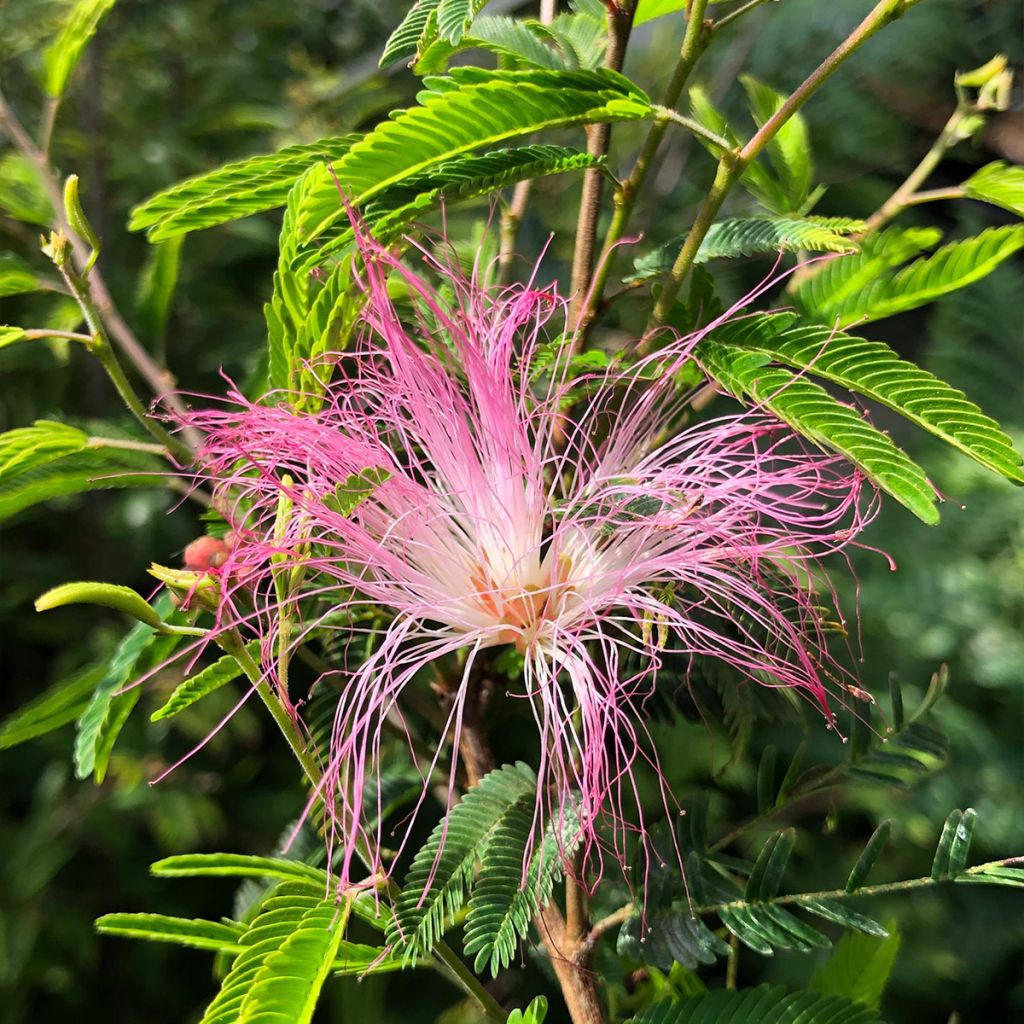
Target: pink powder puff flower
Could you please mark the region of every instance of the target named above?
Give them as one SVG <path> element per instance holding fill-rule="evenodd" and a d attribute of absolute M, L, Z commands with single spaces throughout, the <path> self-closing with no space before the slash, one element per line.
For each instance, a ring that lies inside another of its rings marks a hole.
<path fill-rule="evenodd" d="M 599 876 L 606 852 L 623 861 L 629 807 L 640 812 L 634 770 L 645 760 L 660 775 L 642 715 L 667 642 L 684 655 L 717 658 L 759 684 L 797 689 L 819 705 L 830 720 L 825 685 L 843 692 L 851 679 L 829 654 L 819 605 L 834 599 L 817 561 L 850 545 L 876 511 L 876 494 L 844 460 L 809 448 L 775 417 L 756 410 L 687 425 L 688 397 L 680 392 L 680 370 L 697 358 L 696 345 L 719 322 L 688 338 L 668 337 L 657 352 L 570 377 L 568 359 L 551 358 L 567 307 L 554 290 L 530 283 L 493 290 L 426 256 L 448 299 L 358 228 L 366 303 L 358 345 L 333 357 L 321 412 L 295 413 L 279 393 L 255 404 L 233 390 L 228 408 L 194 413 L 189 422 L 207 433 L 198 477 L 210 483 L 235 535 L 223 567 L 219 626 L 260 638 L 264 673 L 276 681 L 277 628 L 282 603 L 299 616 L 290 644 L 321 628 L 361 629 L 338 620 L 370 609 L 385 610 L 368 656 L 343 674 L 329 750 L 319 751 L 341 885 L 351 882 L 355 850 L 370 851 L 370 872 L 381 871 L 379 829 L 363 817 L 364 791 L 379 775 L 384 719 L 399 716 L 402 691 L 423 668 L 459 651 L 463 668 L 451 694 L 449 729 L 456 750 L 482 651 L 513 645 L 524 657 L 522 679 L 509 696 L 528 701 L 541 741 L 534 834 L 577 800 L 585 865 Z M 387 290 L 389 276 L 403 283 L 417 313 L 401 317 Z M 281 592 L 281 571 L 295 567 L 303 582 L 296 592 Z M 366 487 L 354 509 L 345 481 Z"/>

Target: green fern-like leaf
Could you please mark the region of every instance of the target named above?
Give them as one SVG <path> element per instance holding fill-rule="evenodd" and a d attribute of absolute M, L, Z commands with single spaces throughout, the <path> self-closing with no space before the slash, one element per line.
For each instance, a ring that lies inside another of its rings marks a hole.
<path fill-rule="evenodd" d="M 427 174 L 409 178 L 368 206 L 365 215 L 373 234 L 379 239 L 391 238 L 416 218 L 446 202 L 463 201 L 479 197 L 523 180 L 601 165 L 602 160 L 570 147 L 535 145 L 462 158 L 442 164 Z"/>
<path fill-rule="evenodd" d="M 417 219 L 442 205 L 472 200 L 524 180 L 603 165 L 603 160 L 570 147 L 547 145 L 531 145 L 458 158 L 441 164 L 427 173 L 412 175 L 371 201 L 360 211 L 368 229 L 378 241 L 391 241 Z M 292 274 L 302 273 L 323 261 L 325 255 L 341 254 L 342 260 L 352 253 L 353 231 L 347 227 L 330 240 L 319 239 L 317 246 L 290 255 Z"/>
<path fill-rule="evenodd" d="M 61 97 L 87 46 L 94 36 L 103 20 L 114 5 L 115 0 L 75 0 L 56 38 L 46 51 L 43 58 L 43 86 L 48 96 L 55 99 Z"/>
<path fill-rule="evenodd" d="M 856 303 L 860 293 L 887 272 L 922 252 L 934 247 L 941 238 L 941 231 L 934 228 L 889 228 L 862 240 L 858 254 L 820 263 L 814 267 L 813 273 L 794 288 L 793 293 L 797 304 L 810 314 L 813 310 L 842 307 L 847 303 Z"/>
<path fill-rule="evenodd" d="M 882 271 L 855 291 L 842 295 L 822 293 L 821 282 L 815 290 L 812 276 L 810 288 L 797 290 L 796 297 L 807 313 L 819 321 L 844 327 L 854 323 L 880 319 L 925 305 L 944 295 L 965 287 L 979 280 L 1024 247 L 1024 225 L 988 228 L 977 236 L 943 246 L 930 256 L 918 260 L 891 274 Z"/>
<path fill-rule="evenodd" d="M 328 883 L 328 876 L 323 870 L 301 862 L 288 859 L 224 853 L 174 855 L 151 864 L 150 871 L 156 877 L 240 877 L 275 878 L 287 881 L 305 882 L 324 891 Z"/>
<path fill-rule="evenodd" d="M 695 260 L 698 264 L 721 258 L 734 258 L 785 251 L 792 252 L 800 250 L 845 253 L 856 251 L 856 244 L 845 236 L 863 229 L 865 222 L 844 218 L 812 217 L 763 217 L 733 218 L 713 224 L 699 247 Z M 651 253 L 636 259 L 631 281 L 639 281 L 668 272 L 687 235 L 680 235 Z"/>
<path fill-rule="evenodd" d="M 580 840 L 580 823 L 577 807 L 567 806 L 561 823 L 552 823 L 538 847 L 534 850 L 524 877 L 524 865 L 533 829 L 533 807 L 518 803 L 510 809 L 488 842 L 482 860 L 482 869 L 470 901 L 464 947 L 467 954 L 477 953 L 474 968 L 478 973 L 487 968 L 494 977 L 513 960 L 519 940 L 526 936 L 533 914 L 550 900 L 554 884 L 561 877 L 564 860 L 574 852 Z"/>
<path fill-rule="evenodd" d="M 713 991 L 680 1000 L 670 999 L 657 1004 L 636 1018 L 635 1024 L 719 1024 L 727 1020 L 731 1024 L 822 1024 L 882 1024 L 876 1012 L 868 1007 L 839 997 L 810 992 L 788 993 L 781 987 L 760 986 L 752 989 Z"/>
<path fill-rule="evenodd" d="M 756 160 L 746 166 L 740 180 L 743 187 L 769 211 L 776 214 L 792 214 L 794 207 L 787 189 L 763 162 Z M 700 124 L 715 134 L 727 140 L 733 148 L 740 146 L 740 140 L 719 110 L 714 106 L 703 87 L 695 86 L 689 90 L 691 114 Z M 717 159 L 718 151 L 705 140 L 700 140 Z"/>
<path fill-rule="evenodd" d="M 851 932 L 842 937 L 827 960 L 811 979 L 810 988 L 825 995 L 844 997 L 877 1011 L 900 946 L 900 935 L 893 928 L 887 939 Z"/>
<path fill-rule="evenodd" d="M 594 63 L 581 61 L 570 28 L 575 27 L 580 15 L 561 15 L 569 21 L 546 26 L 537 21 L 501 16 L 480 17 L 474 21 L 470 32 L 462 36 L 457 46 L 441 40 L 428 47 L 416 63 L 415 70 L 422 75 L 444 72 L 454 54 L 467 49 L 485 49 L 497 55 L 502 69 L 517 70 L 530 69 L 569 70 L 592 69 L 600 65 L 600 58 Z M 603 38 L 595 48 L 598 53 L 603 52 Z"/>
<path fill-rule="evenodd" d="M 311 285 L 309 310 L 301 325 L 290 353 L 293 376 L 293 387 L 297 389 L 291 403 L 298 409 L 313 412 L 319 411 L 325 371 L 321 359 L 328 352 L 341 352 L 347 348 L 365 300 L 363 292 L 356 287 L 351 271 L 351 260 L 342 260 L 334 268 L 323 283 Z"/>
<path fill-rule="evenodd" d="M 1024 217 L 1024 167 L 1008 165 L 1000 160 L 984 166 L 964 182 L 962 188 L 968 197 L 992 204 Z"/>
<path fill-rule="evenodd" d="M 974 459 L 1012 481 L 1023 484 L 1022 459 L 1008 435 L 961 392 L 899 356 L 883 342 L 865 340 L 821 326 L 801 326 L 791 314 L 775 314 L 736 321 L 715 332 L 715 338 L 830 381 L 885 405 Z"/>
<path fill-rule="evenodd" d="M 256 917 L 239 939 L 242 949 L 235 959 L 218 993 L 203 1015 L 202 1024 L 254 1024 L 258 1021 L 286 1021 L 290 1024 L 307 1024 L 311 1020 L 318 996 L 337 953 L 344 927 L 344 914 L 335 902 L 313 894 L 303 887 L 284 884 L 265 901 Z"/>
<path fill-rule="evenodd" d="M 405 17 L 388 39 L 379 62 L 381 68 L 387 67 L 402 60 L 412 62 L 436 36 L 437 9 L 442 0 L 417 0 L 407 13 Z M 427 34 L 433 20 L 434 34 Z"/>
<path fill-rule="evenodd" d="M 159 642 L 161 646 L 156 655 L 158 661 L 169 651 L 168 646 L 177 642 L 180 637 L 158 637 L 151 625 L 139 621 L 128 633 L 115 650 L 108 663 L 106 672 L 96 687 L 88 704 L 78 719 L 74 753 L 76 776 L 82 780 L 96 772 L 97 781 L 101 781 L 113 742 L 125 721 L 126 711 L 130 711 L 139 695 L 137 687 L 125 694 L 117 694 L 130 680 L 131 674 L 152 644 Z M 165 592 L 157 599 L 152 609 L 161 620 L 174 611 L 169 595 Z"/>
<path fill-rule="evenodd" d="M 100 446 L 79 429 L 62 423 L 40 420 L 30 427 L 19 428 L 0 434 L 0 522 L 31 506 L 53 498 L 99 489 L 158 486 L 163 483 L 166 464 L 154 456 L 119 448 Z"/>
<path fill-rule="evenodd" d="M 1014 866 L 1020 862 L 1021 858 L 1008 858 L 1007 863 L 985 865 L 970 869 L 955 879 L 956 883 L 982 884 L 1013 888 L 1024 888 L 1024 867 Z"/>
<path fill-rule="evenodd" d="M 244 926 L 236 922 L 218 922 L 200 919 L 188 919 L 148 913 L 117 913 L 101 916 L 95 923 L 96 929 L 102 934 L 169 943 L 219 952 L 239 953 L 242 948 L 239 941 L 245 930 Z"/>
<path fill-rule="evenodd" d="M 923 471 L 884 434 L 869 424 L 859 412 L 835 399 L 823 388 L 784 369 L 768 365 L 769 358 L 762 354 L 743 350 L 707 339 L 697 347 L 697 357 L 709 374 L 727 391 L 737 398 L 750 400 L 762 405 L 814 443 L 841 453 L 882 488 L 926 523 L 935 524 L 939 517 L 934 504 L 936 496 Z"/>
<path fill-rule="evenodd" d="M 291 357 L 309 309 L 312 283 L 309 274 L 293 268 L 299 248 L 297 225 L 298 209 L 311 175 L 308 169 L 291 187 L 287 196 L 278 249 L 278 265 L 273 278 L 273 295 L 264 308 L 268 337 L 268 383 L 272 389 L 284 389 L 293 386 L 292 374 L 296 361 Z"/>
<path fill-rule="evenodd" d="M 606 53 L 608 38 L 608 12 L 602 0 L 577 0 L 572 5 L 572 13 L 566 12 L 559 14 L 547 28 L 547 32 L 566 57 L 567 67 L 574 69 L 596 69 L 602 66 Z"/>
<path fill-rule="evenodd" d="M 440 0 L 437 10 L 437 31 L 441 39 L 453 44 L 457 44 L 473 23 L 477 14 L 486 4 L 488 0 Z"/>
<path fill-rule="evenodd" d="M 775 949 L 791 949 L 801 952 L 809 952 L 817 948 L 828 948 L 831 944 L 827 937 L 802 921 L 784 908 L 768 903 L 751 903 L 739 902 L 718 907 L 717 912 L 722 922 L 730 932 L 746 946 L 763 955 L 771 955 Z"/>
<path fill-rule="evenodd" d="M 156 194 L 133 209 L 129 225 L 130 230 L 147 229 L 150 241 L 159 241 L 248 216 L 252 214 L 283 205 L 294 182 L 313 164 L 341 159 L 360 136 L 349 135 L 322 139 L 314 143 L 287 147 L 275 153 L 256 156 L 227 164 L 213 171 L 192 177 Z"/>
<path fill-rule="evenodd" d="M 715 963 L 720 956 L 729 956 L 730 948 L 700 918 L 695 917 L 688 904 L 680 903 L 641 914 L 636 912 L 624 924 L 619 934 L 616 947 L 619 954 L 641 963 L 667 971 L 677 962 L 690 970 Z"/>
<path fill-rule="evenodd" d="M 361 205 L 415 174 L 420 174 L 470 152 L 525 134 L 546 129 L 594 122 L 643 118 L 650 113 L 650 99 L 627 79 L 610 71 L 563 72 L 547 71 L 487 71 L 467 67 L 454 69 L 448 77 L 426 79 L 427 90 L 419 94 L 420 105 L 400 112 L 375 128 L 334 165 L 338 184 L 325 168 L 318 170 L 301 206 L 299 228 L 304 242 L 316 237 L 344 214 L 337 183 L 353 204 Z"/>
<path fill-rule="evenodd" d="M 504 62 L 503 66 L 522 69 L 529 68 L 556 70 L 576 70 L 580 66 L 574 56 L 567 56 L 565 50 L 548 45 L 547 40 L 553 39 L 551 30 L 535 22 L 503 16 L 481 17 L 475 21 L 469 34 L 463 38 L 459 48 L 474 47 L 486 49 L 494 53 Z M 424 65 L 431 56 L 429 52 L 424 58 Z M 450 53 L 445 59 L 450 59 Z M 452 48 L 451 53 L 457 52 Z"/>
<path fill-rule="evenodd" d="M 787 199 L 790 211 L 800 209 L 806 200 L 812 184 L 813 171 L 809 129 L 801 113 L 797 112 L 786 121 L 767 145 L 768 155 Z M 742 75 L 741 81 L 747 93 L 754 119 L 760 127 L 775 114 L 788 97 L 749 75 Z"/>
<path fill-rule="evenodd" d="M 878 938 L 887 938 L 889 931 L 875 920 L 852 910 L 839 901 L 825 898 L 804 898 L 795 900 L 793 905 L 823 919 L 848 929 Z"/>
<path fill-rule="evenodd" d="M 507 1019 L 508 1024 L 543 1024 L 546 1018 L 548 1009 L 548 999 L 543 996 L 536 996 L 525 1010 L 516 1009 L 511 1012 Z"/>
<path fill-rule="evenodd" d="M 163 706 L 152 713 L 151 721 L 159 721 L 176 715 L 211 693 L 242 675 L 242 669 L 232 655 L 226 655 L 178 685 Z M 245 648 L 252 657 L 258 653 L 258 641 L 254 641 Z"/>
<path fill-rule="evenodd" d="M 299 410 L 317 412 L 320 406 L 323 388 L 322 369 L 316 363 L 326 351 L 342 351 L 346 346 L 365 298 L 351 276 L 351 253 L 346 253 L 325 275 L 312 276 L 312 267 L 303 262 L 297 227 L 298 210 L 311 180 L 311 172 L 306 172 L 289 192 L 280 238 L 278 266 L 273 279 L 273 295 L 264 308 L 268 337 L 268 382 L 271 388 L 287 391 L 290 403 Z M 304 255 L 320 264 L 326 250 L 317 250 Z"/>
<path fill-rule="evenodd" d="M 527 765 L 504 766 L 490 773 L 476 786 L 470 790 L 433 830 L 426 844 L 417 852 L 395 905 L 395 920 L 388 933 L 388 943 L 403 950 L 406 960 L 429 953 L 441 935 L 446 921 L 462 907 L 466 897 L 473 868 L 495 831 L 518 804 L 531 800 L 536 794 L 536 777 Z"/>
<path fill-rule="evenodd" d="M 94 690 L 106 674 L 106 666 L 100 665 L 91 668 L 69 680 L 62 680 L 17 710 L 0 724 L 0 750 L 15 746 L 61 727 L 77 719 L 89 704 Z"/>
<path fill-rule="evenodd" d="M 39 420 L 32 427 L 20 428 L 0 434 L 0 481 L 5 481 L 17 474 L 46 462 L 85 449 L 88 439 L 84 432 L 66 424 L 53 421 Z"/>

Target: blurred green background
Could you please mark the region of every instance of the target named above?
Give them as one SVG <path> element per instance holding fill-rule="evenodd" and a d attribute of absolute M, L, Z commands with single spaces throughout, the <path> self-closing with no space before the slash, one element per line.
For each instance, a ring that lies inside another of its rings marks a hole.
<path fill-rule="evenodd" d="M 223 691 L 186 716 L 155 725 L 136 712 L 101 787 L 75 780 L 70 767 L 71 727 L 0 755 L 0 1016 L 9 1021 L 195 1021 L 215 985 L 206 954 L 96 937 L 91 921 L 104 912 L 142 910 L 213 916 L 231 911 L 226 885 L 150 879 L 147 864 L 170 852 L 205 849 L 269 852 L 302 803 L 284 744 L 254 711 L 243 710 L 213 742 L 156 788 L 147 781 L 201 738 L 230 705 Z M 62 172 L 81 174 L 86 208 L 105 243 L 102 267 L 123 310 L 132 311 L 148 243 L 124 230 L 129 208 L 159 188 L 230 159 L 364 127 L 412 98 L 418 83 L 408 71 L 378 74 L 375 59 L 406 6 L 396 0 L 120 0 L 87 55 L 56 129 L 55 159 Z M 801 842 L 788 883 L 792 889 L 835 886 L 878 820 L 894 818 L 895 839 L 885 861 L 886 878 L 927 873 L 937 832 L 951 807 L 975 806 L 980 813 L 974 860 L 1024 852 L 1024 506 L 1012 487 L 882 417 L 949 498 L 941 526 L 928 530 L 890 502 L 868 539 L 897 558 L 898 574 L 870 552 L 858 559 L 864 686 L 880 693 L 895 670 L 913 695 L 942 661 L 950 665 L 954 687 L 938 714 L 953 743 L 950 765 L 909 793 L 863 788 L 804 810 L 801 822 L 817 840 Z M 952 74 L 1004 51 L 1021 66 L 1020 0 L 929 0 L 867 47 L 807 109 L 821 178 L 831 186 L 818 212 L 864 216 L 890 193 L 935 137 L 953 105 Z M 0 604 L 5 712 L 110 651 L 125 627 L 92 607 L 36 618 L 30 604 L 38 593 L 69 578 L 103 579 L 145 588 L 149 560 L 171 562 L 202 528 L 191 508 L 177 508 L 161 490 L 95 493 L 24 512 L 4 529 Z M 1024 1020 L 1024 900 L 1012 892 L 966 886 L 895 898 L 875 912 L 897 920 L 904 942 L 883 1009 L 891 1022 Z M 217 391 L 220 368 L 240 380 L 257 371 L 264 343 L 262 304 L 270 292 L 278 221 L 270 214 L 188 237 L 167 331 L 143 338 L 189 390 Z M 1024 355 L 1020 261 L 922 313 L 887 321 L 873 333 L 956 384 L 1024 440 Z M 786 0 L 744 20 L 702 64 L 698 78 L 739 121 L 743 94 L 735 80 L 741 67 L 780 89 L 792 88 L 868 7 L 858 0 Z M 0 430 L 43 418 L 119 416 L 108 382 L 83 353 L 34 344 L 0 353 Z M 8 0 L 0 5 L 0 72 L 8 99 L 33 127 L 39 100 L 33 72 L 66 6 L 56 0 Z M 439 982 L 417 975 L 336 987 L 318 1020 L 434 1021 L 448 995 Z M 680 134 L 668 147 L 636 223 L 655 241 L 679 232 L 710 179 L 711 161 Z M 543 181 L 518 244 L 529 255 L 556 229 L 549 271 L 560 274 L 568 257 L 578 180 Z M 935 175 L 934 186 L 956 183 L 988 159 L 1024 160 L 1024 116 L 1017 107 L 993 120 L 977 147 L 961 147 Z M 748 752 L 718 779 L 714 810 L 725 819 L 751 810 L 751 778 L 764 743 L 791 753 L 801 737 L 768 722 L 756 731 Z M 664 19 L 636 32 L 626 70 L 656 95 L 670 65 L 680 30 Z M 34 230 L 2 213 L 27 198 L 7 149 L 0 152 L 0 249 L 31 254 Z M 805 981 L 814 965 L 796 953 L 765 962 L 746 954 L 740 979 Z M 950 230 L 994 222 L 1000 214 L 973 204 L 949 204 L 913 214 Z M 0 322 L 36 322 L 61 315 L 54 297 L 5 298 Z M 682 725 L 694 786 L 711 785 L 704 725 Z M 140 708 L 152 711 L 176 680 L 157 677 Z M 843 757 L 834 736 L 820 735 L 814 750 L 826 763 Z M 765 267 L 733 270 L 727 284 L 738 289 Z M 629 159 L 631 131 L 621 130 L 618 160 Z M 629 302 L 622 304 L 622 330 L 633 325 Z"/>

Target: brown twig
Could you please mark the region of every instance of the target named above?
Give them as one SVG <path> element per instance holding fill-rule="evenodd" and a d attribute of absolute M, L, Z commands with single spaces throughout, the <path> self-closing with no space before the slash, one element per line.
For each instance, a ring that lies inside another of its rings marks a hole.
<path fill-rule="evenodd" d="M 88 276 L 88 284 L 93 302 L 111 337 L 160 402 L 181 419 L 187 412 L 186 406 L 174 391 L 176 382 L 170 372 L 156 364 L 119 312 L 98 268 L 93 266 Z M 91 255 L 90 247 L 71 228 L 64 213 L 63 196 L 57 178 L 46 151 L 35 144 L 0 91 L 0 121 L 15 147 L 34 165 L 53 209 L 56 226 L 71 240 L 76 265 L 80 273 L 86 267 Z M 191 449 L 197 449 L 202 437 L 193 428 L 185 427 L 181 432 Z"/>
<path fill-rule="evenodd" d="M 585 314 L 591 289 L 591 278 L 604 177 L 602 168 L 588 168 L 584 175 L 573 257 L 570 291 L 569 323 L 576 333 L 574 348 L 580 347 L 586 323 Z M 638 0 L 605 0 L 608 11 L 608 40 L 603 67 L 616 71 L 621 70 Z M 607 155 L 611 136 L 611 124 L 599 123 L 588 128 L 588 153 L 592 156 L 602 158 Z"/>
<path fill-rule="evenodd" d="M 534 916 L 534 924 L 547 950 L 573 1024 L 604 1024 L 606 1019 L 597 990 L 593 973 L 589 966 L 594 944 L 590 939 L 586 893 L 577 880 L 582 867 L 577 863 L 572 871 L 567 872 L 565 888 L 566 911 L 565 915 L 553 899 Z M 495 766 L 480 716 L 480 701 L 486 701 L 485 691 L 486 679 L 472 677 L 459 740 L 461 756 L 470 785 L 475 785 Z"/>
<path fill-rule="evenodd" d="M 531 194 L 534 179 L 526 179 L 515 186 L 511 200 L 501 214 L 499 248 L 499 280 L 502 285 L 509 283 L 511 278 L 517 238 Z M 539 21 L 541 25 L 549 25 L 553 22 L 556 12 L 557 0 L 540 0 Z"/>

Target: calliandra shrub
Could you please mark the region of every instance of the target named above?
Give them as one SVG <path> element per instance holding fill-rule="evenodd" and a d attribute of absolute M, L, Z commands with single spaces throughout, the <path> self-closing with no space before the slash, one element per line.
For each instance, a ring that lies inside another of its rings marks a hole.
<path fill-rule="evenodd" d="M 939 164 L 957 148 L 994 146 L 1015 92 L 1007 56 L 953 72 L 981 56 L 958 25 L 938 47 L 942 8 L 924 0 L 876 0 L 855 26 L 844 5 L 694 0 L 550 0 L 503 15 L 468 0 L 416 0 L 382 49 L 382 65 L 408 64 L 412 72 L 356 83 L 356 68 L 288 57 L 288 75 L 314 75 L 272 122 L 285 145 L 171 184 L 133 208 L 128 226 L 154 243 L 146 257 L 88 219 L 104 188 L 72 172 L 110 164 L 120 200 L 146 190 L 146 160 L 84 160 L 97 134 L 66 123 L 83 105 L 66 91 L 96 31 L 124 33 L 136 15 L 109 0 L 73 0 L 45 52 L 29 55 L 1 101 L 3 231 L 16 251 L 0 260 L 1 359 L 13 345 L 69 386 L 92 358 L 131 417 L 94 419 L 93 388 L 47 386 L 0 436 L 0 521 L 104 487 L 160 488 L 204 511 L 167 534 L 152 501 L 113 496 L 92 553 L 118 578 L 145 542 L 168 592 L 151 601 L 122 582 L 71 580 L 40 594 L 37 611 L 91 602 L 137 620 L 115 643 L 56 614 L 47 636 L 55 666 L 93 666 L 39 694 L 0 726 L 0 748 L 76 723 L 73 769 L 154 822 L 162 800 L 190 846 L 206 843 L 187 771 L 139 803 L 139 779 L 175 773 L 182 744 L 216 736 L 245 701 L 261 702 L 308 784 L 305 829 L 279 831 L 270 748 L 207 778 L 258 811 L 224 853 L 166 851 L 154 874 L 247 877 L 228 918 L 108 913 L 96 923 L 103 933 L 208 948 L 227 968 L 201 1024 L 312 1024 L 321 990 L 402 968 L 438 972 L 462 1002 L 436 1006 L 431 985 L 413 986 L 416 1020 L 543 1024 L 555 980 L 572 1024 L 787 1021 L 873 1024 L 900 937 L 846 900 L 954 883 L 1024 887 L 1021 857 L 969 864 L 975 810 L 950 810 L 923 875 L 908 877 L 899 858 L 875 873 L 891 830 L 917 859 L 923 831 L 910 803 L 849 793 L 857 786 L 909 789 L 945 766 L 951 745 L 934 710 L 949 681 L 941 666 L 920 689 L 891 676 L 884 712 L 845 667 L 856 653 L 830 581 L 886 495 L 927 525 L 939 524 L 938 492 L 916 460 L 915 429 L 1019 485 L 1024 464 L 1008 433 L 957 387 L 904 357 L 928 319 L 892 320 L 968 289 L 1024 251 L 1023 169 L 998 159 Z M 73 812 L 42 773 L 12 879 L 16 989 L 38 977 L 46 991 L 4 1005 L 21 1017 L 59 995 L 25 950 L 67 950 L 61 894 L 46 889 L 72 833 L 90 844 L 113 831 Z M 958 985 L 929 985 L 937 1011 L 986 1004 L 1014 940 L 950 898 L 937 962 L 908 915 L 916 966 Z M 545 235 L 568 302 L 536 271 L 524 284 L 492 289 L 487 258 L 465 273 L 424 252 L 425 271 L 398 262 L 440 209 L 453 250 L 472 251 L 485 230 L 471 203 L 493 196 L 497 281 L 512 282 Z M 1013 288 L 989 287 L 950 333 L 958 353 L 1005 388 Z M 880 188 L 918 138 L 881 138 L 874 109 L 895 76 L 913 83 L 925 110 L 954 106 L 918 164 Z M 827 928 L 849 931 L 798 993 L 748 983 L 749 956 L 829 947 Z M 281 210 L 275 272 L 252 284 L 263 311 L 220 302 L 201 279 L 248 285 L 273 208 Z M 133 76 L 131 31 L 91 54 L 112 101 L 161 76 Z M 738 263 L 761 259 L 794 268 L 779 299 L 765 285 L 723 315 Z M 212 356 L 252 368 L 242 387 L 194 412 L 187 396 Z M 958 725 L 946 718 L 956 745 L 984 761 L 982 799 L 999 802 L 995 732 Z M 1006 651 L 989 610 L 954 583 L 956 620 Z M 184 237 L 253 216 L 259 228 L 204 248 Z M 412 1019 L 357 996 L 358 1019 Z M 59 505 L 47 540 L 78 541 Z M 892 595 L 891 615 L 892 637 L 909 638 L 906 611 Z M 942 617 L 925 586 L 910 597 L 935 626 Z M 831 871 L 860 832 L 868 840 L 840 877 Z M 714 748 L 688 727 L 690 689 Z M 929 88 L 940 50 L 954 89 Z M 173 689 L 144 725 L 139 714 L 167 682 Z M 718 389 L 747 411 L 719 419 Z M 345 133 L 299 141 L 322 120 Z M 672 29 L 680 43 L 672 69 L 661 59 Z M 821 742 L 821 717 L 850 743 Z M 980 704 L 1005 719 L 1005 694 Z M 117 878 L 134 877 L 118 843 Z M 998 822 L 985 844 L 1010 845 Z M 895 1003 L 921 1005 L 914 983 Z"/>
<path fill-rule="evenodd" d="M 437 288 L 357 227 L 365 302 L 360 337 L 352 352 L 329 355 L 323 408 L 315 413 L 295 412 L 279 393 L 253 403 L 233 389 L 228 407 L 198 411 L 187 422 L 206 433 L 197 480 L 209 484 L 236 537 L 221 572 L 220 626 L 260 640 L 265 677 L 276 682 L 282 617 L 302 622 L 295 646 L 317 629 L 356 631 L 361 609 L 386 610 L 370 656 L 332 674 L 340 692 L 329 750 L 319 751 L 341 887 L 350 882 L 356 849 L 369 849 L 379 872 L 381 839 L 364 820 L 366 784 L 380 777 L 381 739 L 388 716 L 400 716 L 399 696 L 416 674 L 459 654 L 446 730 L 458 749 L 481 650 L 512 645 L 523 657 L 521 678 L 509 696 L 528 701 L 542 742 L 534 820 L 536 835 L 552 818 L 562 822 L 571 793 L 578 800 L 585 866 L 599 879 L 606 848 L 624 864 L 631 808 L 641 807 L 633 771 L 645 761 L 658 770 L 643 710 L 668 640 L 681 653 L 718 658 L 758 684 L 794 688 L 818 704 L 831 723 L 827 687 L 842 695 L 851 679 L 828 651 L 819 590 L 830 593 L 818 561 L 851 545 L 874 514 L 873 489 L 841 459 L 810 448 L 773 416 L 754 410 L 667 432 L 685 419 L 691 394 L 680 382 L 702 335 L 739 313 L 739 306 L 689 338 L 663 331 L 655 354 L 610 360 L 603 369 L 568 378 L 572 337 L 564 334 L 566 305 L 553 286 L 486 287 L 480 266 L 467 278 L 452 265 L 424 256 L 441 285 Z M 404 285 L 411 311 L 400 311 L 388 293 L 389 274 Z M 661 781 L 666 810 L 677 801 Z M 303 581 L 285 592 L 282 576 Z"/>

